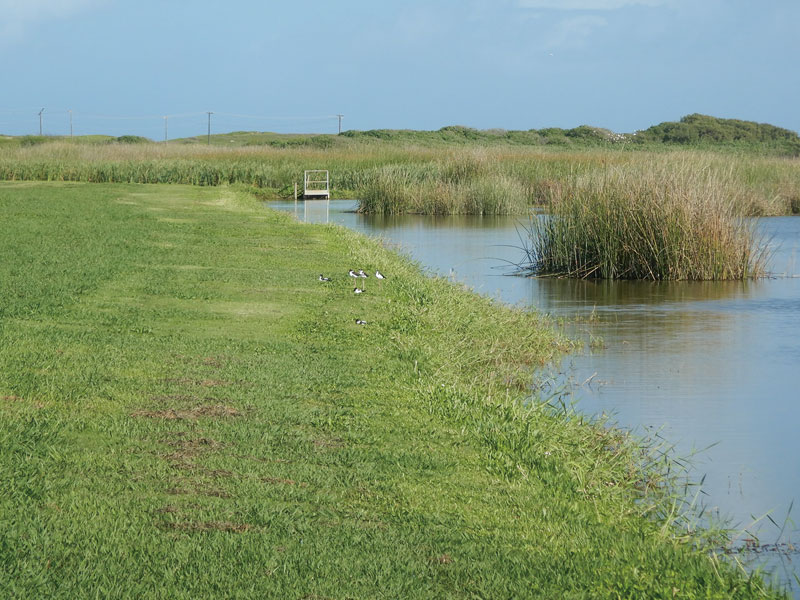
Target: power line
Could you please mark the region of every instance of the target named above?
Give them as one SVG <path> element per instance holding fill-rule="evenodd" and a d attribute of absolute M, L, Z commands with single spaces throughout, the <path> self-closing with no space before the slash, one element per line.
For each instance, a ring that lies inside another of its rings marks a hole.
<path fill-rule="evenodd" d="M 163 115 L 154 115 L 132 116 L 121 116 L 99 115 L 81 113 L 77 112 L 78 116 L 85 118 L 108 120 L 155 120 L 163 118 Z M 175 117 L 198 116 L 204 114 L 199 112 L 183 115 L 168 115 Z"/>
<path fill-rule="evenodd" d="M 19 114 L 27 114 L 31 112 L 29 111 L 35 110 L 35 106 L 22 109 L 0 109 L 0 113 L 5 114 L 10 114 L 14 113 Z"/>
<path fill-rule="evenodd" d="M 340 133 L 343 115 L 337 114 L 306 116 L 293 116 L 259 115 L 236 113 L 229 113 L 209 111 L 154 115 L 118 115 L 87 113 L 71 108 L 51 108 L 47 111 L 54 114 L 65 113 L 69 114 L 69 125 L 70 137 L 74 137 L 74 119 L 82 120 L 84 133 L 89 121 L 115 121 L 119 122 L 132 121 L 157 123 L 157 119 L 164 119 L 165 136 L 168 140 L 168 118 L 179 119 L 195 118 L 204 114 L 208 116 L 207 131 L 207 140 L 210 144 L 211 114 L 215 115 L 224 119 L 239 119 L 258 120 L 278 122 L 303 122 L 326 121 L 330 119 L 338 119 Z M 0 114 L 13 120 L 34 109 L 0 108 Z M 39 134 L 43 136 L 43 114 L 46 108 L 42 108 L 38 111 L 39 121 Z M 19 119 L 16 123 L 4 121 L 3 126 L 8 127 L 20 126 L 24 128 L 25 119 Z M 229 125 L 235 127 L 234 122 Z"/>
<path fill-rule="evenodd" d="M 291 116 L 257 115 L 220 112 L 212 113 L 221 116 L 239 118 L 268 120 L 303 121 L 335 119 L 343 115 L 334 114 L 307 116 Z M 160 114 L 144 115 L 112 115 L 104 114 L 84 113 L 79 110 L 71 109 L 49 108 L 50 112 L 72 112 L 77 116 L 85 118 L 110 119 L 117 120 L 138 120 L 161 119 L 165 116 L 164 113 Z M 171 118 L 178 118 L 198 116 L 203 114 L 207 114 L 208 111 L 198 111 L 196 112 L 178 113 L 165 115 Z M 32 108 L 24 109 L 8 109 L 0 108 L 0 114 L 23 114 L 28 112 Z"/>
<path fill-rule="evenodd" d="M 310 116 L 306 117 L 276 116 L 265 116 L 251 115 L 227 113 L 222 113 L 220 112 L 215 114 L 228 117 L 253 119 L 270 120 L 300 121 L 323 120 L 335 119 L 338 115 Z"/>

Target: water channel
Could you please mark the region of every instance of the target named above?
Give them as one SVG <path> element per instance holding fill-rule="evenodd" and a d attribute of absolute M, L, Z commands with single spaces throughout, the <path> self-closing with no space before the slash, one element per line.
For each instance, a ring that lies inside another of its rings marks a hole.
<path fill-rule="evenodd" d="M 569 333 L 587 341 L 585 352 L 568 356 L 556 370 L 575 382 L 573 394 L 577 409 L 590 415 L 609 414 L 615 423 L 641 434 L 656 433 L 674 445 L 676 456 L 692 455 L 692 479 L 705 477 L 699 499 L 714 514 L 730 520 L 734 527 L 748 530 L 739 539 L 758 539 L 759 543 L 781 543 L 781 552 L 770 552 L 761 559 L 799 598 L 800 498 L 800 217 L 760 218 L 759 225 L 774 248 L 770 271 L 782 276 L 752 282 L 605 282 L 526 278 L 507 275 L 509 263 L 521 262 L 525 219 L 518 217 L 360 215 L 354 201 L 310 201 L 295 203 L 270 203 L 271 207 L 292 212 L 302 221 L 338 223 L 384 240 L 406 252 L 432 272 L 454 278 L 482 293 L 511 304 L 525 305 L 572 323 Z"/>

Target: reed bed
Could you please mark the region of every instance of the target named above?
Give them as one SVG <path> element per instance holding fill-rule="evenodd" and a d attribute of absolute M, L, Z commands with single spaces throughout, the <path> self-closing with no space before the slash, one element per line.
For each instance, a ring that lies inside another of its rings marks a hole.
<path fill-rule="evenodd" d="M 500 160 L 481 151 L 455 153 L 423 164 L 391 165 L 371 171 L 368 182 L 360 187 L 360 212 L 394 214 L 409 212 L 425 214 L 521 214 L 528 209 L 532 199 L 531 188 L 519 177 L 505 171 Z"/>
<path fill-rule="evenodd" d="M 294 183 L 301 181 L 304 169 L 327 169 L 331 172 L 334 197 L 359 199 L 359 210 L 372 213 L 481 214 L 526 214 L 530 205 L 547 205 L 581 180 L 602 181 L 606 174 L 619 170 L 633 177 L 652 179 L 655 171 L 672 173 L 669 178 L 690 171 L 697 183 L 710 179 L 727 188 L 737 214 L 755 216 L 800 213 L 800 159 L 692 150 L 627 150 L 619 148 L 555 149 L 544 147 L 486 147 L 430 148 L 400 145 L 379 145 L 353 141 L 326 149 L 305 147 L 277 148 L 266 146 L 226 147 L 176 144 L 72 144 L 63 140 L 24 147 L 0 147 L 0 180 L 25 180 L 188 184 L 205 186 L 241 184 L 264 190 L 264 198 L 291 197 Z"/>
<path fill-rule="evenodd" d="M 638 173 L 616 169 L 604 173 L 582 178 L 560 188 L 552 195 L 549 214 L 533 219 L 525 269 L 532 274 L 584 278 L 664 280 L 737 280 L 765 276 L 768 257 L 765 244 L 761 243 L 753 220 L 741 217 L 741 201 L 727 183 L 686 166 L 682 169 L 652 166 Z"/>

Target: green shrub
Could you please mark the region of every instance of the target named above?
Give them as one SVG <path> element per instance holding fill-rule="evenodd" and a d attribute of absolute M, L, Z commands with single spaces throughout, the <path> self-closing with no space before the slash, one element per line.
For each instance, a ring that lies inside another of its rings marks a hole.
<path fill-rule="evenodd" d="M 133 135 L 123 135 L 109 140 L 109 143 L 135 144 L 150 143 L 152 142 L 149 139 L 144 137 Z"/>
<path fill-rule="evenodd" d="M 692 114 L 684 117 L 678 122 L 665 122 L 637 133 L 635 142 L 644 143 L 689 144 L 719 146 L 730 145 L 753 148 L 775 148 L 787 154 L 796 155 L 800 154 L 800 138 L 796 132 L 771 125 L 733 119 L 722 119 L 700 114 Z"/>
<path fill-rule="evenodd" d="M 566 131 L 564 135 L 573 140 L 585 142 L 591 144 L 595 144 L 608 142 L 613 134 L 610 130 L 584 125 Z"/>
<path fill-rule="evenodd" d="M 19 140 L 20 146 L 24 147 L 28 147 L 37 145 L 42 144 L 48 141 L 48 138 L 44 136 L 26 135 L 28 136 L 22 136 Z"/>

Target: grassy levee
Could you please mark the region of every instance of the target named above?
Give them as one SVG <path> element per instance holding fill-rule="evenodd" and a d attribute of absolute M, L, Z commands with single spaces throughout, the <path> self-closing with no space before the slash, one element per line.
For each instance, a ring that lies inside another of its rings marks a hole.
<path fill-rule="evenodd" d="M 699 175 L 695 170 L 660 169 L 653 167 L 639 173 L 611 171 L 598 176 L 578 178 L 573 184 L 564 186 L 552 195 L 548 214 L 532 218 L 526 269 L 535 274 L 584 278 L 670 280 L 738 280 L 765 276 L 768 256 L 766 243 L 759 238 L 754 221 L 742 218 L 743 209 L 736 204 L 745 203 L 724 182 Z"/>
<path fill-rule="evenodd" d="M 737 200 L 736 209 L 747 216 L 791 214 L 800 210 L 800 159 L 743 152 L 663 148 L 615 147 L 555 148 L 536 146 L 446 146 L 433 148 L 392 143 L 370 144 L 361 139 L 341 138 L 329 148 L 252 146 L 240 147 L 142 143 L 130 144 L 48 142 L 27 146 L 0 144 L 0 180 L 15 181 L 33 180 L 54 181 L 188 184 L 206 186 L 240 184 L 253 188 L 265 198 L 292 197 L 294 182 L 301 182 L 304 169 L 328 169 L 331 173 L 334 198 L 359 198 L 361 211 L 376 213 L 477 214 L 524 214 L 531 205 L 547 203 L 553 193 L 582 177 L 606 173 L 617 168 L 635 175 L 662 168 L 678 175 L 690 168 L 696 182 L 713 181 Z"/>
<path fill-rule="evenodd" d="M 533 366 L 548 362 L 564 345 L 537 315 L 502 307 L 442 280 L 425 277 L 414 264 L 368 239 L 335 226 L 308 226 L 262 208 L 253 198 L 226 188 L 160 186 L 0 183 L 0 482 L 0 595 L 4 598 L 455 598 L 472 597 L 745 598 L 777 596 L 760 581 L 693 547 L 697 538 L 678 528 L 658 470 L 643 467 L 643 451 L 623 435 L 523 401 Z M 366 293 L 355 297 L 346 270 L 353 267 L 386 272 L 386 281 L 368 280 Z M 319 272 L 334 277 L 330 284 L 317 281 Z"/>

